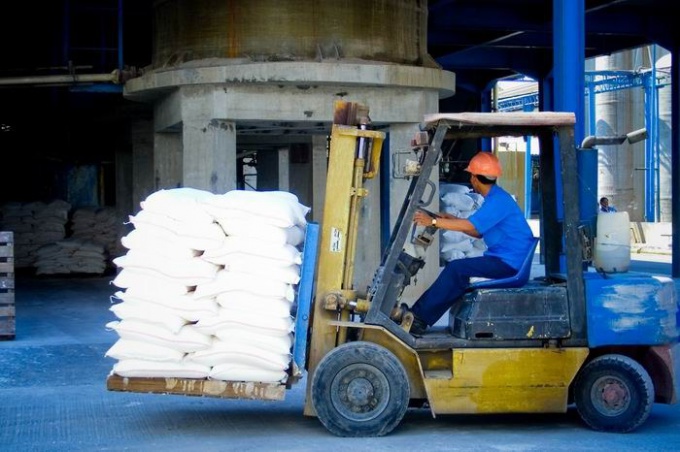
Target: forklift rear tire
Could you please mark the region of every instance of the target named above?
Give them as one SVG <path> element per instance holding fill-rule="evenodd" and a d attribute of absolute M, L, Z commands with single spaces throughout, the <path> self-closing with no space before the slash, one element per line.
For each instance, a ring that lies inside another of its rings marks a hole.
<path fill-rule="evenodd" d="M 579 415 L 587 425 L 596 430 L 602 431 L 624 433 L 632 431 L 644 423 L 650 414 L 654 400 L 654 390 L 652 380 L 644 367 L 634 360 L 625 355 L 602 355 L 584 366 L 578 374 L 574 384 L 574 399 Z"/>
<path fill-rule="evenodd" d="M 319 419 L 329 432 L 342 437 L 365 437 L 384 436 L 393 430 L 399 423 L 407 411 L 410 395 L 410 388 L 406 372 L 400 361 L 387 349 L 374 343 L 364 342 L 353 342 L 344 344 L 330 351 L 319 363 L 312 379 L 312 403 Z"/>

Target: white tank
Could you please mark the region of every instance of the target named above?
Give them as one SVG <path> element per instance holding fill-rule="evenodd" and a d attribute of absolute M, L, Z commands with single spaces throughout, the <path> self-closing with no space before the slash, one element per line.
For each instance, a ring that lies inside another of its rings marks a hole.
<path fill-rule="evenodd" d="M 630 221 L 628 212 L 605 213 L 599 213 L 597 219 L 597 235 L 595 239 L 594 255 L 593 264 L 596 269 L 611 273 L 622 272 L 628 271 L 630 264 L 631 253 L 630 238 Z"/>

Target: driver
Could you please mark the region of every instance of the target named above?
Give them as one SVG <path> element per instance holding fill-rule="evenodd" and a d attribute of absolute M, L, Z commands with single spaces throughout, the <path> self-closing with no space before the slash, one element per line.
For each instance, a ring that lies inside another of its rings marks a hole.
<path fill-rule="evenodd" d="M 487 248 L 483 256 L 452 260 L 448 262 L 435 281 L 420 297 L 411 308 L 414 318 L 410 333 L 415 336 L 420 336 L 443 315 L 466 290 L 470 286 L 470 277 L 480 277 L 496 279 L 512 276 L 518 271 L 533 244 L 533 234 L 519 206 L 510 194 L 496 184 L 497 180 L 502 174 L 502 169 L 497 157 L 488 152 L 480 151 L 470 161 L 465 171 L 470 173 L 470 180 L 473 190 L 482 195 L 485 199 L 480 208 L 467 219 L 459 218 L 446 213 L 439 213 L 437 218 L 433 218 L 424 211 L 416 211 L 413 220 L 418 226 L 433 226 L 442 229 L 462 232 L 476 238 L 483 238 Z"/>

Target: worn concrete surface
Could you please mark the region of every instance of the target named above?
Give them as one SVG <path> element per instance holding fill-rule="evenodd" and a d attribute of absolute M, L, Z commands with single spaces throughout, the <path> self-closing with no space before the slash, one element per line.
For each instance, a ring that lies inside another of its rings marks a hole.
<path fill-rule="evenodd" d="M 636 432 L 628 434 L 609 434 L 594 432 L 583 425 L 573 408 L 565 414 L 542 415 L 472 416 L 461 415 L 432 417 L 426 409 L 409 410 L 399 427 L 385 438 L 340 439 L 328 433 L 317 419 L 303 417 L 304 380 L 287 392 L 286 400 L 279 402 L 246 401 L 112 392 L 107 391 L 105 381 L 114 361 L 103 355 L 117 338 L 115 332 L 105 330 L 105 323 L 116 318 L 109 310 L 109 296 L 116 291 L 109 278 L 39 278 L 18 276 L 17 281 L 17 333 L 15 341 L 0 341 L 0 451 L 282 451 L 309 451 L 350 449 L 355 452 L 383 450 L 406 451 L 629 451 L 637 450 L 680 451 L 680 406 L 655 405 L 647 422 Z M 670 275 L 669 257 L 652 256 L 643 260 L 633 259 L 631 270 L 647 269 L 660 274 Z"/>

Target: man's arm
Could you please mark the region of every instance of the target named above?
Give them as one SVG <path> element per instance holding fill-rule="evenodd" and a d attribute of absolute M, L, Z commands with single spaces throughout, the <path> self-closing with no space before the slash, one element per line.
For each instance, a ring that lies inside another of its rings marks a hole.
<path fill-rule="evenodd" d="M 436 227 L 440 229 L 455 231 L 459 231 L 476 238 L 481 238 L 481 234 L 476 229 L 474 225 L 469 220 L 458 218 L 450 214 L 444 213 L 439 213 L 437 218 Z M 420 210 L 417 210 L 414 216 L 414 222 L 419 226 L 431 226 L 433 217 L 427 213 Z"/>

